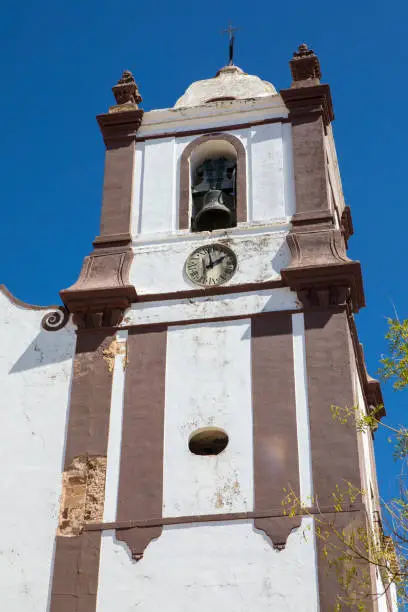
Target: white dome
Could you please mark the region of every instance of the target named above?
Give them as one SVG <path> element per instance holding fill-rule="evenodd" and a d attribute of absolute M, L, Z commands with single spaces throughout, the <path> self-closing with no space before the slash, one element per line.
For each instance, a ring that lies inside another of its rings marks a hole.
<path fill-rule="evenodd" d="M 201 105 L 207 102 L 219 100 L 256 98 L 269 96 L 278 94 L 276 90 L 272 84 L 253 75 L 249 75 L 241 70 L 238 66 L 232 65 L 223 67 L 213 78 L 192 83 L 183 95 L 177 101 L 173 108 L 188 107 Z"/>

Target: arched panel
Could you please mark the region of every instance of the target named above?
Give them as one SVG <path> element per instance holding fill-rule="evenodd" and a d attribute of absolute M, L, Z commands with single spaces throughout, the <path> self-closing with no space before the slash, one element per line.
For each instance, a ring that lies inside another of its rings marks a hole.
<path fill-rule="evenodd" d="M 195 150 L 199 147 L 212 141 L 224 142 L 227 146 L 231 146 L 236 150 L 237 168 L 237 196 L 236 200 L 237 214 L 237 223 L 244 222 L 247 220 L 247 199 L 246 195 L 247 191 L 246 180 L 246 153 L 245 148 L 240 140 L 236 137 L 230 134 L 220 133 L 210 134 L 199 137 L 187 145 L 181 156 L 180 167 L 180 193 L 179 216 L 179 229 L 188 229 L 190 225 L 189 213 L 190 205 L 190 162 Z"/>

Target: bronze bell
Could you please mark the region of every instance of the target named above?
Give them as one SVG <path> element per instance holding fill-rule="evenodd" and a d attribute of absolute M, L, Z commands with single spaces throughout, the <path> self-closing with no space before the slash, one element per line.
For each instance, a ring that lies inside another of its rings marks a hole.
<path fill-rule="evenodd" d="M 230 227 L 233 225 L 233 217 L 232 212 L 224 202 L 224 195 L 222 190 L 216 189 L 210 189 L 205 195 L 203 199 L 203 205 L 201 209 L 197 214 L 195 220 L 195 227 L 196 231 L 210 231 Z"/>
<path fill-rule="evenodd" d="M 235 225 L 235 172 L 236 166 L 235 161 L 220 157 L 220 158 L 207 158 L 196 171 L 194 183 L 192 190 L 193 201 L 192 220 L 192 231 L 209 231 L 231 227 Z"/>

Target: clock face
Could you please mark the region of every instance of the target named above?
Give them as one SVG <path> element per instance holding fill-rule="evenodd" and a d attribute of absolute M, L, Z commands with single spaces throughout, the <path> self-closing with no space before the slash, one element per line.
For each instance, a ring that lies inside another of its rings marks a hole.
<path fill-rule="evenodd" d="M 237 261 L 235 253 L 230 249 L 224 245 L 215 243 L 200 247 L 191 253 L 185 264 L 185 271 L 188 278 L 194 283 L 203 286 L 210 286 L 219 285 L 226 282 L 232 278 L 237 266 Z"/>

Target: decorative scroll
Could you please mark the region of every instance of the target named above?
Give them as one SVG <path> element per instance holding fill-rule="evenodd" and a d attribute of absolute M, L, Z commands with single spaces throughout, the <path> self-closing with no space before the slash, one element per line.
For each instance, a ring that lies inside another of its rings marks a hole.
<path fill-rule="evenodd" d="M 68 321 L 69 317 L 69 313 L 67 309 L 63 307 L 57 307 L 57 310 L 47 313 L 43 318 L 41 322 L 42 327 L 47 331 L 57 331 L 61 329 L 65 326 Z"/>

